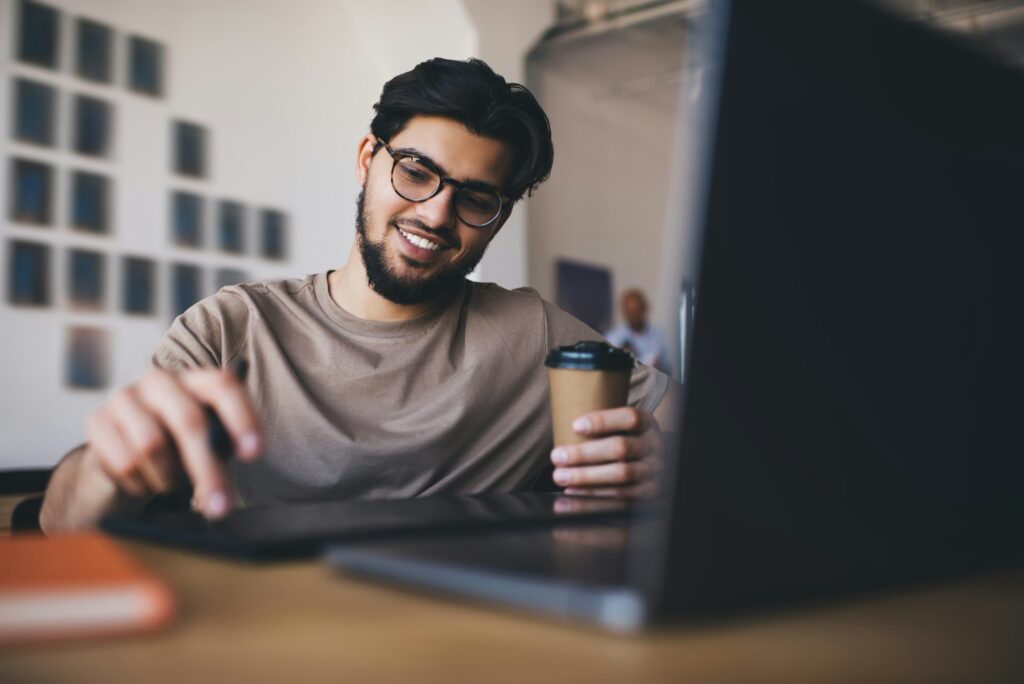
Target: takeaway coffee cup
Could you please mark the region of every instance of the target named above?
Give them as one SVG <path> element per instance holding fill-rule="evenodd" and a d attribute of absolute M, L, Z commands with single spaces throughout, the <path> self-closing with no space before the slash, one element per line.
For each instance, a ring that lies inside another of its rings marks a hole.
<path fill-rule="evenodd" d="M 633 357 L 626 352 L 602 342 L 582 341 L 572 345 L 559 347 L 550 351 L 544 364 L 549 368 L 554 445 L 563 445 L 584 442 L 588 437 L 574 433 L 571 423 L 582 415 L 592 411 L 626 405 L 631 373 L 634 363 Z"/>

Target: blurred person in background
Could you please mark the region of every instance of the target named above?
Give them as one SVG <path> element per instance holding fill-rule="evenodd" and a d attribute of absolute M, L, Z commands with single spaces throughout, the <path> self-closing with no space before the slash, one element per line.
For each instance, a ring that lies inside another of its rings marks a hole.
<path fill-rule="evenodd" d="M 642 363 L 655 368 L 667 374 L 671 374 L 671 363 L 668 356 L 668 349 L 664 335 L 648 321 L 648 302 L 642 290 L 634 288 L 624 292 L 621 297 L 621 313 L 625 323 L 608 331 L 605 336 L 610 343 L 631 353 Z"/>

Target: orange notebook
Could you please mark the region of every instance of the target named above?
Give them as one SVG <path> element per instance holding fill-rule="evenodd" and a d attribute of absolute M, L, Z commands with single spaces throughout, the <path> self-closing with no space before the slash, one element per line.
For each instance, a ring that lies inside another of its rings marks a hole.
<path fill-rule="evenodd" d="M 167 584 L 144 569 L 110 539 L 97 533 L 50 536 L 0 537 L 0 645 L 50 639 L 134 632 L 156 628 L 170 621 L 175 611 L 174 597 Z"/>

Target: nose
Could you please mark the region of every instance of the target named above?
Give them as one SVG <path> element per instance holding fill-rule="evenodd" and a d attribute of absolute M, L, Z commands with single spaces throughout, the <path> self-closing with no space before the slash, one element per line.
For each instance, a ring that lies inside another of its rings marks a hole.
<path fill-rule="evenodd" d="M 437 229 L 446 228 L 451 228 L 455 223 L 454 200 L 455 188 L 446 182 L 438 193 L 438 194 L 428 200 L 417 204 L 417 214 L 429 227 Z"/>

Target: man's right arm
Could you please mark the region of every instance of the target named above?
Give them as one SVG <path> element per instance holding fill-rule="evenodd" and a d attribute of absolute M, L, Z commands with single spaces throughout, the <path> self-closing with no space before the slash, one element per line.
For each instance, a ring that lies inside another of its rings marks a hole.
<path fill-rule="evenodd" d="M 205 407 L 209 406 L 217 413 L 233 440 L 236 454 L 245 462 L 259 457 L 261 440 L 258 420 L 240 382 L 228 370 L 196 369 L 174 373 L 154 367 L 137 384 L 117 389 L 89 418 L 87 425 L 88 442 L 65 456 L 54 472 L 41 509 L 40 525 L 48 533 L 93 527 L 104 514 L 127 507 L 141 507 L 150 497 L 173 489 L 183 468 L 193 485 L 198 508 L 212 519 L 227 514 L 232 499 L 230 481 L 224 467 L 210 447 Z"/>
<path fill-rule="evenodd" d="M 121 492 L 111 480 L 90 462 L 95 460 L 89 453 L 89 444 L 83 444 L 66 454 L 54 470 L 46 491 L 39 521 L 41 529 L 47 534 L 72 531 L 94 527 L 103 515 L 123 510 L 141 509 L 145 501 L 132 499 Z"/>

